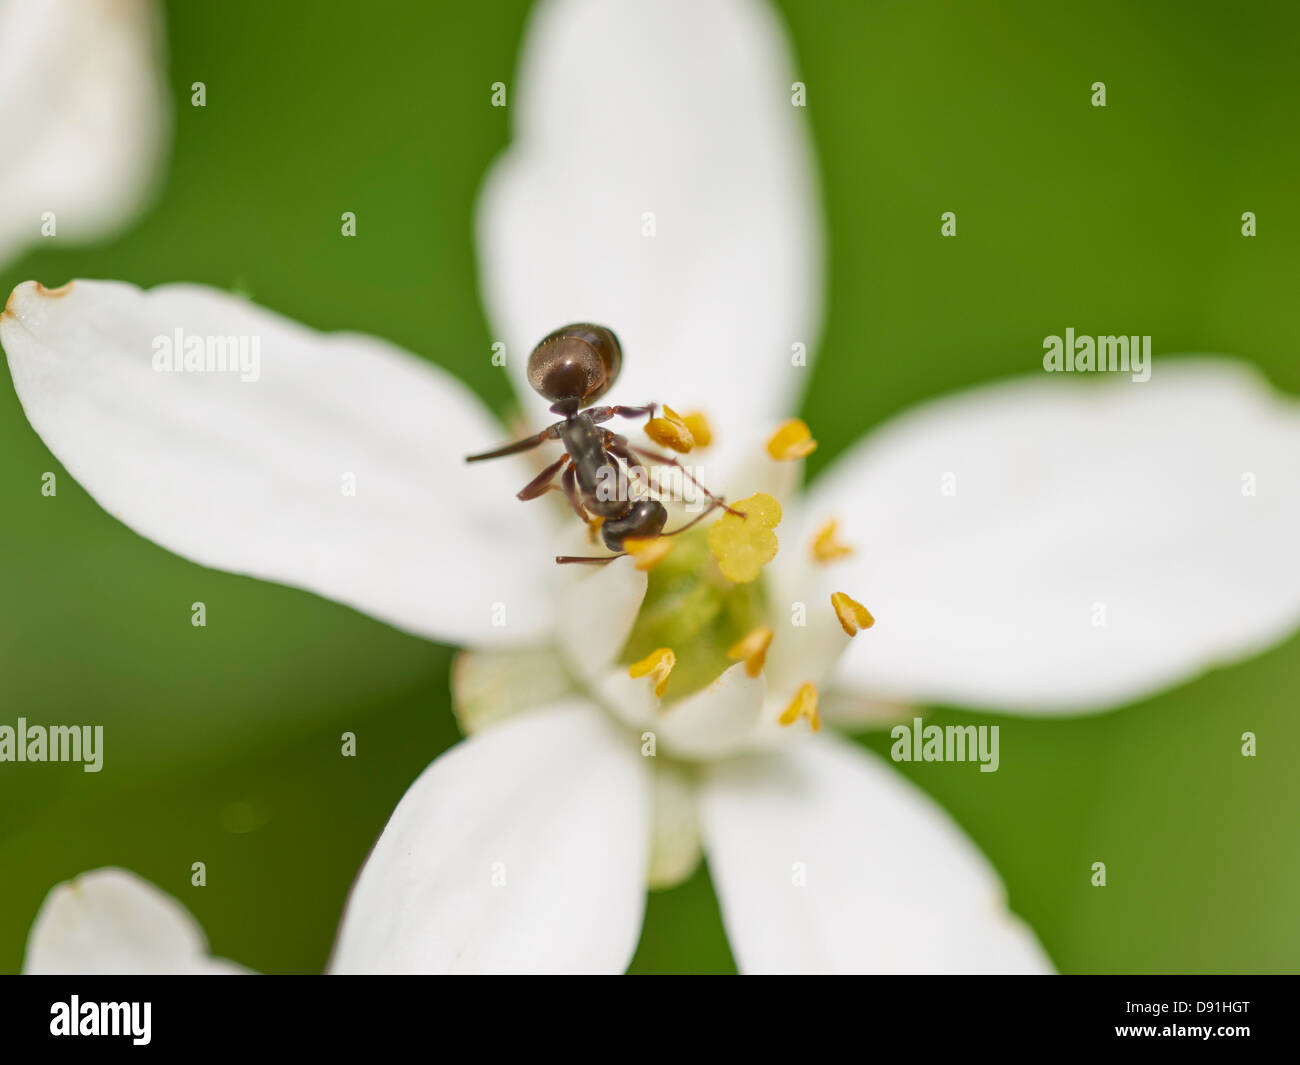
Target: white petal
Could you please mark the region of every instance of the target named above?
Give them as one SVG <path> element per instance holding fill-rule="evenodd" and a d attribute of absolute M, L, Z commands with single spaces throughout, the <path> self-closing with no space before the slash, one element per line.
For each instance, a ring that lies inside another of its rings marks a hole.
<path fill-rule="evenodd" d="M 764 676 L 750 677 L 744 664 L 739 664 L 726 670 L 707 687 L 679 701 L 667 704 L 662 708 L 656 731 L 665 749 L 675 756 L 691 760 L 710 759 L 726 756 L 747 748 L 753 740 L 763 706 L 766 687 Z"/>
<path fill-rule="evenodd" d="M 568 565 L 558 597 L 558 610 L 555 633 L 569 666 L 577 676 L 591 682 L 605 675 L 628 639 L 646 593 L 648 581 L 646 572 L 637 568 L 632 557 L 622 557 L 608 563 L 589 567 L 580 564 Z"/>
<path fill-rule="evenodd" d="M 462 651 L 453 660 L 450 678 L 454 711 L 462 731 L 468 735 L 513 715 L 560 699 L 574 690 L 572 677 L 564 667 L 554 647 L 538 648 Z"/>
<path fill-rule="evenodd" d="M 869 753 L 839 738 L 818 735 L 792 745 L 779 754 L 747 757 L 712 767 L 700 786 L 699 808 L 706 849 L 732 951 L 741 970 L 748 973 L 973 973 L 1049 971 L 1050 964 L 1027 927 L 1006 910 L 1003 887 L 985 859 L 938 805 Z"/>
<path fill-rule="evenodd" d="M 369 857 L 349 900 L 331 968 L 334 972 L 622 972 L 638 942 L 644 903 L 650 834 L 650 785 L 635 737 L 613 726 L 595 706 L 573 700 L 514 717 L 479 733 L 438 758 L 407 791 Z"/>
<path fill-rule="evenodd" d="M 657 748 L 674 757 L 691 761 L 724 757 L 750 747 L 757 739 L 766 690 L 764 676 L 750 677 L 744 665 L 739 664 L 724 671 L 708 686 L 680 700 L 663 703 L 654 693 L 655 677 L 631 678 L 625 666 L 613 669 L 594 683 L 594 689 L 601 703 L 624 724 L 638 733 L 648 730 L 654 733 Z"/>
<path fill-rule="evenodd" d="M 865 693 L 833 688 L 820 691 L 819 712 L 823 721 L 845 732 L 887 730 L 900 723 L 909 723 L 922 712 L 907 704 L 878 700 Z"/>
<path fill-rule="evenodd" d="M 838 587 L 869 606 L 878 624 L 857 637 L 839 664 L 841 680 L 876 696 L 1026 711 L 1105 709 L 1190 678 L 1204 669 L 1261 650 L 1290 633 L 1300 619 L 1300 569 L 1293 560 L 1300 537 L 1300 406 L 1276 393 L 1247 365 L 1224 360 L 1158 360 L 1148 383 L 1045 375 L 977 388 L 927 404 L 892 421 L 842 458 L 810 489 L 809 519 L 842 513 L 845 538 L 861 546 L 858 555 L 823 572 L 817 595 Z"/>
<path fill-rule="evenodd" d="M 29 2 L 0 2 L 0 142 L 5 145 L 0 162 L 0 265 L 25 247 L 47 240 L 52 244 L 92 241 L 112 231 L 138 210 L 152 186 L 168 140 L 171 102 L 164 75 L 161 12 L 153 0 L 44 0 Z M 54 235 L 42 235 L 43 216 L 53 214 Z"/>
<path fill-rule="evenodd" d="M 525 386 L 527 353 L 546 333 L 570 321 L 594 321 L 611 327 L 622 340 L 625 364 L 610 403 L 667 402 L 682 413 L 701 406 L 710 416 L 718 443 L 705 457 L 706 470 L 730 468 L 747 426 L 773 420 L 795 408 L 808 368 L 792 366 L 792 344 L 816 345 L 822 285 L 820 221 L 805 112 L 790 103 L 794 70 L 782 27 L 768 6 L 743 0 L 568 0 L 546 0 L 534 8 L 511 98 L 515 140 L 489 176 L 479 207 L 482 287 L 494 326 L 505 343 L 520 392 L 545 407 Z M 642 235 L 653 214 L 654 236 Z"/>
<path fill-rule="evenodd" d="M 684 766 L 665 759 L 654 762 L 653 781 L 653 822 L 651 855 L 647 877 L 651 890 L 665 890 L 678 885 L 693 874 L 702 856 L 695 802 L 693 774 Z"/>
<path fill-rule="evenodd" d="M 195 562 L 312 590 L 420 635 L 452 642 L 521 643 L 546 633 L 553 616 L 545 585 L 555 566 L 545 547 L 550 511 L 534 503 L 531 511 L 513 497 L 532 473 L 518 458 L 466 465 L 462 456 L 500 442 L 502 432 L 468 389 L 444 372 L 374 337 L 317 333 L 239 298 L 193 285 L 166 286 L 146 293 L 123 283 L 79 281 L 66 290 L 46 290 L 30 282 L 17 287 L 0 322 L 0 335 L 26 416 L 56 456 L 105 509 L 143 535 Z M 172 339 L 179 328 L 184 338 L 246 337 L 249 372 L 156 372 L 154 340 Z M 253 371 L 253 337 L 260 345 L 260 367 Z"/>
<path fill-rule="evenodd" d="M 40 975 L 227 974 L 248 972 L 243 967 L 225 959 L 210 956 L 202 929 L 182 904 L 147 881 L 126 870 L 109 867 L 87 872 L 52 889 L 41 906 L 29 935 L 23 973 Z"/>
<path fill-rule="evenodd" d="M 796 505 L 785 508 L 789 528 L 778 528 L 780 548 L 767 573 L 769 582 L 768 597 L 770 623 L 774 634 L 766 659 L 768 688 L 773 697 L 787 703 L 802 683 L 811 682 L 821 688 L 851 640 L 870 641 L 872 629 L 850 638 L 845 632 L 832 605 L 829 592 L 822 585 L 823 567 L 812 561 L 806 524 L 801 519 L 801 507 Z M 849 591 L 835 584 L 833 591 Z"/>

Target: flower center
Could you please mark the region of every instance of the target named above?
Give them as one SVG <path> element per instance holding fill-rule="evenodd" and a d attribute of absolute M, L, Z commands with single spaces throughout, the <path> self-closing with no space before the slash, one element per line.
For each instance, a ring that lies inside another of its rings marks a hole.
<path fill-rule="evenodd" d="M 684 532 L 670 553 L 649 570 L 647 593 L 631 633 L 618 660 L 625 666 L 640 662 L 659 648 L 671 647 L 676 659 L 664 691 L 665 702 L 673 702 L 704 688 L 736 662 L 728 653 L 736 644 L 766 622 L 766 592 L 762 578 L 735 585 L 723 575 L 710 549 L 706 528 Z"/>

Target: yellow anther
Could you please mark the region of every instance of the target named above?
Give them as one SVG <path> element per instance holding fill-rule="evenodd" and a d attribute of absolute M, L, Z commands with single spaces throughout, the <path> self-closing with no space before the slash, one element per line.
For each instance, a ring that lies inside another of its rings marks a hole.
<path fill-rule="evenodd" d="M 673 550 L 674 542 L 671 538 L 661 536 L 657 537 L 625 538 L 623 545 L 626 552 L 634 557 L 634 565 L 638 570 L 647 571 L 651 569 L 664 559 Z"/>
<path fill-rule="evenodd" d="M 840 623 L 846 634 L 851 637 L 861 630 L 872 627 L 874 623 L 874 618 L 866 608 L 843 592 L 836 592 L 831 595 L 831 602 Z"/>
<path fill-rule="evenodd" d="M 686 421 L 671 408 L 665 405 L 662 416 L 650 419 L 644 428 L 646 435 L 653 441 L 659 445 L 681 453 L 689 452 L 694 446 L 696 442 Z"/>
<path fill-rule="evenodd" d="M 730 647 L 727 652 L 727 658 L 745 663 L 746 672 L 751 678 L 755 678 L 762 672 L 765 662 L 767 651 L 773 639 L 773 630 L 767 626 L 760 626 L 749 633 Z"/>
<path fill-rule="evenodd" d="M 769 455 L 774 459 L 780 461 L 792 461 L 804 458 L 813 452 L 817 446 L 817 441 L 813 439 L 809 428 L 805 422 L 800 419 L 792 419 L 781 425 L 769 439 L 766 446 Z"/>
<path fill-rule="evenodd" d="M 779 543 L 773 531 L 781 521 L 782 509 L 778 500 L 765 493 L 758 493 L 730 506 L 736 513 L 727 512 L 709 528 L 708 544 L 724 576 L 734 583 L 747 583 L 757 578 L 763 566 L 775 557 Z"/>
<path fill-rule="evenodd" d="M 696 447 L 708 447 L 712 440 L 711 428 L 705 415 L 699 411 L 686 414 L 682 419 L 692 436 Z"/>
<path fill-rule="evenodd" d="M 659 648 L 646 657 L 630 666 L 628 672 L 629 676 L 634 679 L 648 676 L 653 679 L 655 696 L 663 698 L 669 677 L 676 663 L 676 656 L 670 648 Z"/>
<path fill-rule="evenodd" d="M 809 682 L 801 685 L 793 699 L 778 720 L 782 726 L 790 726 L 801 718 L 807 718 L 813 732 L 820 731 L 821 721 L 818 709 L 818 693 L 815 685 Z"/>
<path fill-rule="evenodd" d="M 855 549 L 840 540 L 838 536 L 839 521 L 832 519 L 819 528 L 814 537 L 811 547 L 811 553 L 814 560 L 819 563 L 829 563 L 853 554 Z"/>

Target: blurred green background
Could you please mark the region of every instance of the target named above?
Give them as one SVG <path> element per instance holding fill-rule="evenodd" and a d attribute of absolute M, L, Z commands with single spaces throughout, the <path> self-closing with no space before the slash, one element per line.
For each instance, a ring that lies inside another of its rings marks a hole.
<path fill-rule="evenodd" d="M 974 382 L 1038 368 L 1042 337 L 1070 326 L 1153 334 L 1156 353 L 1221 350 L 1256 362 L 1282 390 L 1300 393 L 1297 281 L 1300 82 L 1293 53 L 1300 13 L 1293 3 L 818 2 L 781 4 L 808 91 L 830 233 L 829 317 L 805 410 L 821 441 L 814 471 L 871 426 L 920 399 Z M 28 426 L 8 382 L 1 386 L 0 659 L 6 721 L 104 723 L 106 767 L 0 765 L 0 971 L 18 970 L 30 921 L 53 883 L 102 864 L 126 865 L 180 898 L 202 922 L 216 952 L 267 972 L 320 970 L 352 877 L 407 783 L 458 735 L 447 703 L 450 650 L 416 639 L 305 593 L 204 570 L 147 543 L 102 512 L 66 474 L 53 500 L 39 495 L 41 472 L 61 469 Z M 114 277 L 148 286 L 181 279 L 246 290 L 260 303 L 319 328 L 371 331 L 452 369 L 501 411 L 510 400 L 476 291 L 471 209 L 484 168 L 507 141 L 507 112 L 487 106 L 492 81 L 511 81 L 528 4 L 282 3 L 224 0 L 168 4 L 170 75 L 177 105 L 174 149 L 159 202 L 120 237 L 95 248 L 42 247 L 0 274 L 0 293 L 26 278 Z M 1271 652 L 1120 712 L 1076 720 L 1000 719 L 1002 768 L 991 776 L 941 764 L 901 767 L 954 814 L 1006 878 L 1013 907 L 1031 922 L 1062 971 L 1297 971 L 1300 949 L 1298 638 Z M 681 888 L 651 897 L 635 972 L 728 971 L 733 968 L 706 871 Z M 341 211 L 358 213 L 358 239 L 337 237 Z M 957 211 L 959 238 L 939 238 L 939 213 Z M 339 759 L 341 731 L 357 733 L 359 758 Z M 189 603 L 208 602 L 208 628 L 189 626 Z M 1089 865 L 1105 859 L 1110 885 L 1091 888 Z M 208 107 L 189 107 L 189 85 L 207 82 Z M 190 887 L 190 864 L 207 862 L 208 887 Z M 1240 236 L 1242 211 L 1257 213 L 1259 236 Z M 1108 107 L 1088 105 L 1095 80 L 1107 82 Z M 1258 758 L 1241 757 L 1239 736 L 1258 734 Z M 937 708 L 940 722 L 964 719 L 959 708 Z M 887 736 L 862 738 L 884 752 Z"/>

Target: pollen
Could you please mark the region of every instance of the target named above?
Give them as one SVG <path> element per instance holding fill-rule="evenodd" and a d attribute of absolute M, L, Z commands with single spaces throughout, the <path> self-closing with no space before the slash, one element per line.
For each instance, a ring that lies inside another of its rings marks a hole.
<path fill-rule="evenodd" d="M 792 419 L 782 424 L 769 439 L 766 446 L 768 454 L 774 459 L 780 461 L 792 461 L 805 458 L 817 448 L 817 441 L 812 438 L 811 431 L 802 419 Z"/>
<path fill-rule="evenodd" d="M 752 678 L 758 677 L 764 666 L 767 652 L 773 638 L 773 630 L 765 625 L 754 629 L 730 647 L 727 652 L 728 658 L 744 662 L 747 675 Z"/>
<path fill-rule="evenodd" d="M 674 546 L 674 541 L 667 537 L 647 537 L 629 538 L 623 541 L 624 550 L 634 558 L 634 565 L 638 570 L 647 571 L 653 568 L 671 552 Z"/>
<path fill-rule="evenodd" d="M 686 414 L 682 419 L 693 438 L 695 446 L 702 448 L 709 446 L 712 441 L 712 431 L 706 415 L 697 411 Z"/>
<path fill-rule="evenodd" d="M 846 634 L 851 637 L 855 636 L 858 631 L 872 627 L 875 619 L 866 608 L 843 592 L 836 592 L 831 595 L 831 602 L 841 626 Z"/>
<path fill-rule="evenodd" d="M 748 583 L 756 579 L 764 566 L 774 558 L 779 547 L 774 530 L 782 519 L 782 507 L 776 499 L 765 493 L 757 493 L 731 505 L 732 512 L 726 513 L 711 526 L 708 533 L 709 547 L 723 575 L 734 584 Z"/>
<path fill-rule="evenodd" d="M 840 540 L 838 534 L 839 522 L 831 518 L 817 530 L 811 545 L 811 553 L 814 561 L 825 564 L 854 554 L 854 548 Z"/>
<path fill-rule="evenodd" d="M 664 647 L 654 651 L 649 655 L 629 667 L 628 674 L 633 679 L 649 676 L 654 682 L 654 692 L 657 697 L 662 698 L 670 675 L 676 663 L 676 656 L 670 648 Z"/>
<path fill-rule="evenodd" d="M 646 435 L 654 442 L 662 446 L 681 453 L 689 452 L 696 445 L 696 441 L 687 422 L 671 408 L 665 405 L 662 416 L 650 419 L 644 428 Z"/>
<path fill-rule="evenodd" d="M 812 732 L 820 731 L 821 721 L 818 709 L 818 694 L 816 686 L 809 681 L 800 686 L 793 699 L 779 718 L 779 725 L 790 726 L 801 718 L 807 718 Z"/>

